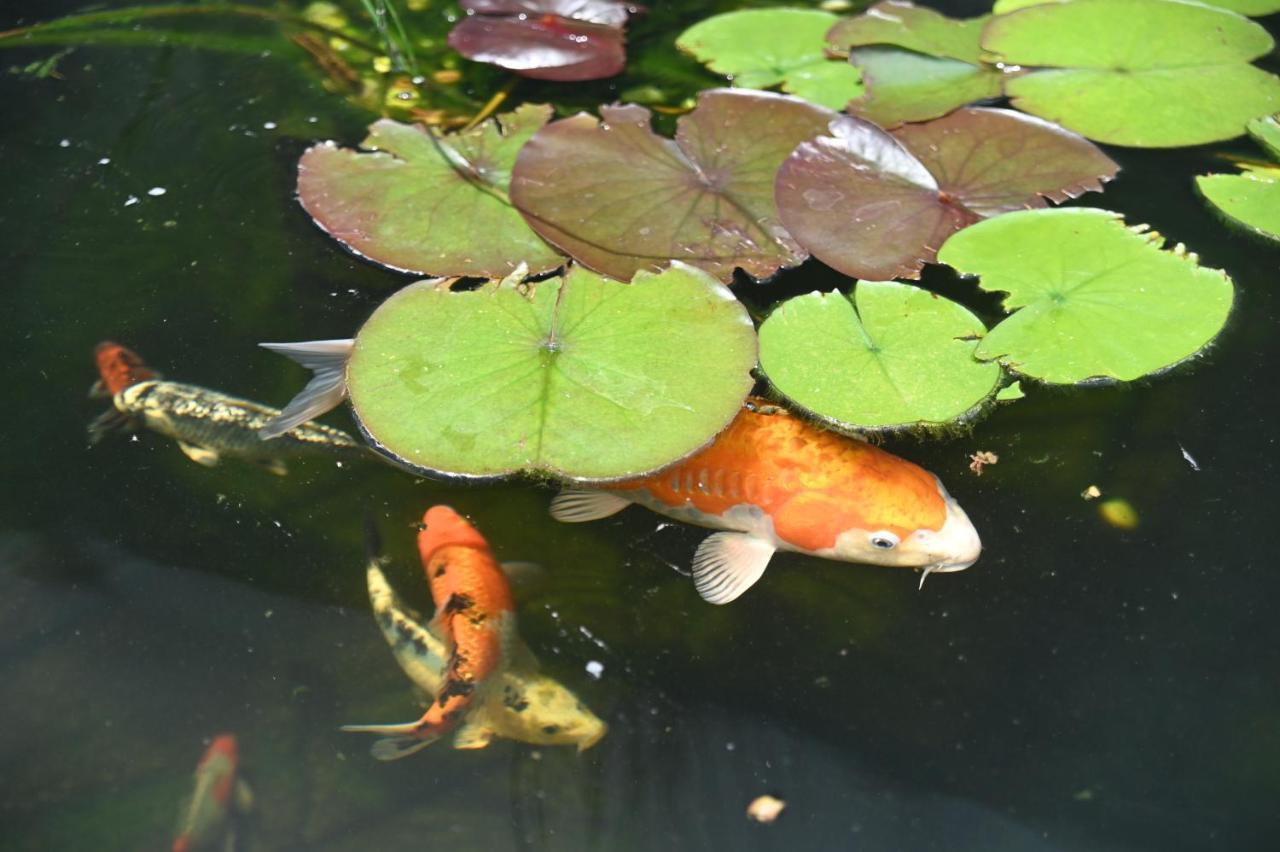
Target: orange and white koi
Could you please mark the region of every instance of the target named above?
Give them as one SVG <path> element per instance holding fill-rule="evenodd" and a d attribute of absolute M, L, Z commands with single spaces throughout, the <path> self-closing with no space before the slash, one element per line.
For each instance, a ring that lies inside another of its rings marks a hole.
<path fill-rule="evenodd" d="M 724 604 L 737 598 L 760 578 L 776 550 L 793 551 L 835 560 L 919 568 L 928 573 L 962 571 L 978 559 L 982 543 L 967 516 L 934 474 L 868 443 L 821 429 L 761 399 L 751 397 L 735 420 L 708 448 L 658 474 L 610 486 L 607 490 L 565 490 L 551 503 L 552 516 L 565 522 L 582 522 L 610 516 L 633 502 L 680 521 L 721 530 L 702 541 L 693 560 L 692 573 L 697 590 L 709 603 Z"/>
<path fill-rule="evenodd" d="M 235 735 L 223 734 L 214 738 L 195 769 L 195 788 L 188 803 L 182 809 L 178 833 L 172 846 L 173 852 L 196 852 L 203 850 L 234 848 L 240 820 L 252 810 L 252 795 L 246 783 L 239 776 L 239 756 Z"/>
<path fill-rule="evenodd" d="M 482 534 L 450 507 L 435 505 L 425 512 L 418 538 L 418 550 L 436 608 L 433 629 L 450 646 L 443 679 L 424 715 L 415 722 L 386 725 L 347 725 L 342 730 L 383 734 L 385 738 L 374 745 L 374 756 L 386 760 L 400 758 L 423 748 L 457 725 L 490 678 L 501 670 L 515 641 L 515 610 L 509 584 Z"/>
<path fill-rule="evenodd" d="M 308 452 L 335 452 L 345 455 L 365 455 L 366 448 L 345 432 L 320 424 L 302 422 L 282 432 L 280 441 L 268 443 L 257 432 L 282 414 L 279 410 L 198 386 L 162 380 L 137 354 L 117 343 L 105 341 L 96 346 L 95 358 L 100 377 L 91 390 L 91 396 L 110 396 L 114 406 L 89 425 L 90 443 L 96 443 L 112 430 L 134 431 L 143 426 L 177 441 L 184 454 L 201 465 L 214 466 L 226 455 L 253 461 L 278 474 L 287 472 L 282 457 Z"/>

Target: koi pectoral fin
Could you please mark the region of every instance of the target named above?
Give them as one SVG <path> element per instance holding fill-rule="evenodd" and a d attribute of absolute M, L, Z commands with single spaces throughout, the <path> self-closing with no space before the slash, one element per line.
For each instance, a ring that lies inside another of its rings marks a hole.
<path fill-rule="evenodd" d="M 460 750 L 475 749 L 481 749 L 487 747 L 491 742 L 494 736 L 494 731 L 481 721 L 474 717 L 457 730 L 453 743 L 453 747 Z"/>
<path fill-rule="evenodd" d="M 553 500 L 550 506 L 550 514 L 555 520 L 571 523 L 585 522 L 609 517 L 627 507 L 631 501 L 615 493 L 607 491 L 585 490 L 563 490 Z"/>
<path fill-rule="evenodd" d="M 111 407 L 88 424 L 88 433 L 90 446 L 96 445 L 109 433 L 115 431 L 131 431 L 136 427 L 133 418 L 113 407 Z"/>
<path fill-rule="evenodd" d="M 773 544 L 750 534 L 738 532 L 719 532 L 710 536 L 701 543 L 694 557 L 692 571 L 695 587 L 703 599 L 713 604 L 726 604 L 736 599 L 760 578 L 775 551 Z"/>
<path fill-rule="evenodd" d="M 193 461 L 203 466 L 210 467 L 214 467 L 218 465 L 220 461 L 220 457 L 218 453 L 211 449 L 185 442 L 179 441 L 178 446 L 187 457 Z"/>

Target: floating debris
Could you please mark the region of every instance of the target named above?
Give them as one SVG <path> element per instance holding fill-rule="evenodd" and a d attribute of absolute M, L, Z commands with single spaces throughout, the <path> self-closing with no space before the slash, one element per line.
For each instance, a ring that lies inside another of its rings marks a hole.
<path fill-rule="evenodd" d="M 977 451 L 969 456 L 970 462 L 969 469 L 977 475 L 981 476 L 985 466 L 997 464 L 999 460 L 998 454 L 988 451 Z"/>
<path fill-rule="evenodd" d="M 163 196 L 167 191 L 165 187 L 155 186 L 148 190 L 147 193 L 149 196 L 156 197 Z"/>
<path fill-rule="evenodd" d="M 1190 454 L 1186 448 L 1179 444 L 1179 448 L 1184 459 L 1190 466 L 1193 471 L 1199 472 L 1201 469 L 1195 458 Z"/>
<path fill-rule="evenodd" d="M 767 794 L 758 797 L 749 804 L 746 810 L 746 814 L 749 819 L 766 824 L 774 822 L 787 805 L 784 801 Z"/>
<path fill-rule="evenodd" d="M 598 679 L 602 676 L 604 669 L 604 664 L 598 661 L 592 660 L 586 663 L 585 668 L 586 672 L 593 678 Z"/>
<path fill-rule="evenodd" d="M 1082 499 L 1089 501 L 1099 498 L 1102 494 L 1101 490 L 1095 485 L 1090 484 L 1081 494 Z"/>
<path fill-rule="evenodd" d="M 1135 508 L 1126 500 L 1122 498 L 1111 498 L 1099 504 L 1098 509 L 1100 515 L 1105 522 L 1118 529 L 1125 530 L 1135 529 L 1139 524 L 1139 516 Z"/>

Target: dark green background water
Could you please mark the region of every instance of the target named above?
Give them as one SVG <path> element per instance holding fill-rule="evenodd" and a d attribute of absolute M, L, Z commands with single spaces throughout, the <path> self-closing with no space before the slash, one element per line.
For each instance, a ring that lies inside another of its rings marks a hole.
<path fill-rule="evenodd" d="M 233 730 L 259 802 L 252 849 L 1270 849 L 1280 835 L 1280 573 L 1276 569 L 1276 399 L 1279 249 L 1229 233 L 1193 194 L 1191 175 L 1222 167 L 1215 150 L 1251 151 L 1247 143 L 1171 152 L 1111 151 L 1125 169 L 1104 196 L 1085 198 L 1152 226 L 1234 276 L 1238 305 L 1220 341 L 1194 364 L 1132 387 L 1061 391 L 1038 388 L 951 441 L 891 440 L 889 447 L 939 473 L 979 527 L 987 550 L 973 569 L 917 585 L 910 573 L 781 555 L 760 585 L 731 607 L 711 608 L 669 564 L 686 564 L 704 531 L 668 526 L 639 508 L 595 525 L 562 526 L 545 514 L 550 490 L 522 483 L 466 488 L 418 480 L 380 464 L 299 463 L 284 480 L 235 463 L 208 471 L 150 433 L 88 449 L 83 425 L 103 407 L 86 399 L 96 341 L 126 341 L 172 378 L 280 404 L 304 381 L 300 370 L 255 346 L 258 341 L 348 337 L 378 302 L 408 279 L 352 258 L 311 224 L 292 197 L 296 158 L 315 139 L 356 143 L 370 117 L 322 90 L 293 55 L 245 57 L 179 48 L 80 48 L 61 63 L 62 80 L 0 75 L 0 338 L 6 401 L 0 476 L 0 849 L 164 849 L 206 739 Z M 411 600 L 426 602 L 409 527 L 427 505 L 444 500 L 472 517 L 504 558 L 540 562 L 544 575 L 519 595 L 522 632 L 548 668 L 612 726 L 603 743 L 584 754 L 501 741 L 479 753 L 439 746 L 396 764 L 378 764 L 340 723 L 414 718 L 418 706 L 367 611 L 360 518 L 373 509 L 398 560 L 391 581 Z M 661 67 L 677 31 L 712 7 L 666 3 L 632 30 L 637 67 Z M 1106 526 L 1079 493 L 1091 483 L 1134 503 L 1142 525 L 1128 534 Z M 740 294 L 756 304 L 837 280 L 812 264 Z M 516 96 L 587 104 L 612 97 L 609 83 L 584 88 L 522 87 Z M 774 826 L 748 823 L 744 806 L 765 791 L 788 801 Z M 72 9 L 71 4 L 0 9 L 0 29 Z M 989 311 L 972 287 L 934 274 L 925 282 Z M 1001 457 L 980 479 L 967 470 L 967 454 L 983 448 Z M 49 55 L 45 48 L 0 51 L 3 68 Z"/>

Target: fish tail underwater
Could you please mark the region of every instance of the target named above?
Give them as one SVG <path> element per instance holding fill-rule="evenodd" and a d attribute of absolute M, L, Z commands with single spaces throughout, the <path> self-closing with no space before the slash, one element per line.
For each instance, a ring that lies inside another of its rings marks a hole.
<path fill-rule="evenodd" d="M 304 2 L 176 4 L 0 3 L 0 248 L 11 425 L 0 448 L 0 636 L 0 851 L 417 850 L 430 843 L 500 852 L 743 849 L 1000 852 L 1273 850 L 1280 785 L 1280 579 L 1266 531 L 1273 524 L 1280 302 L 1278 0 L 731 2 Z"/>

